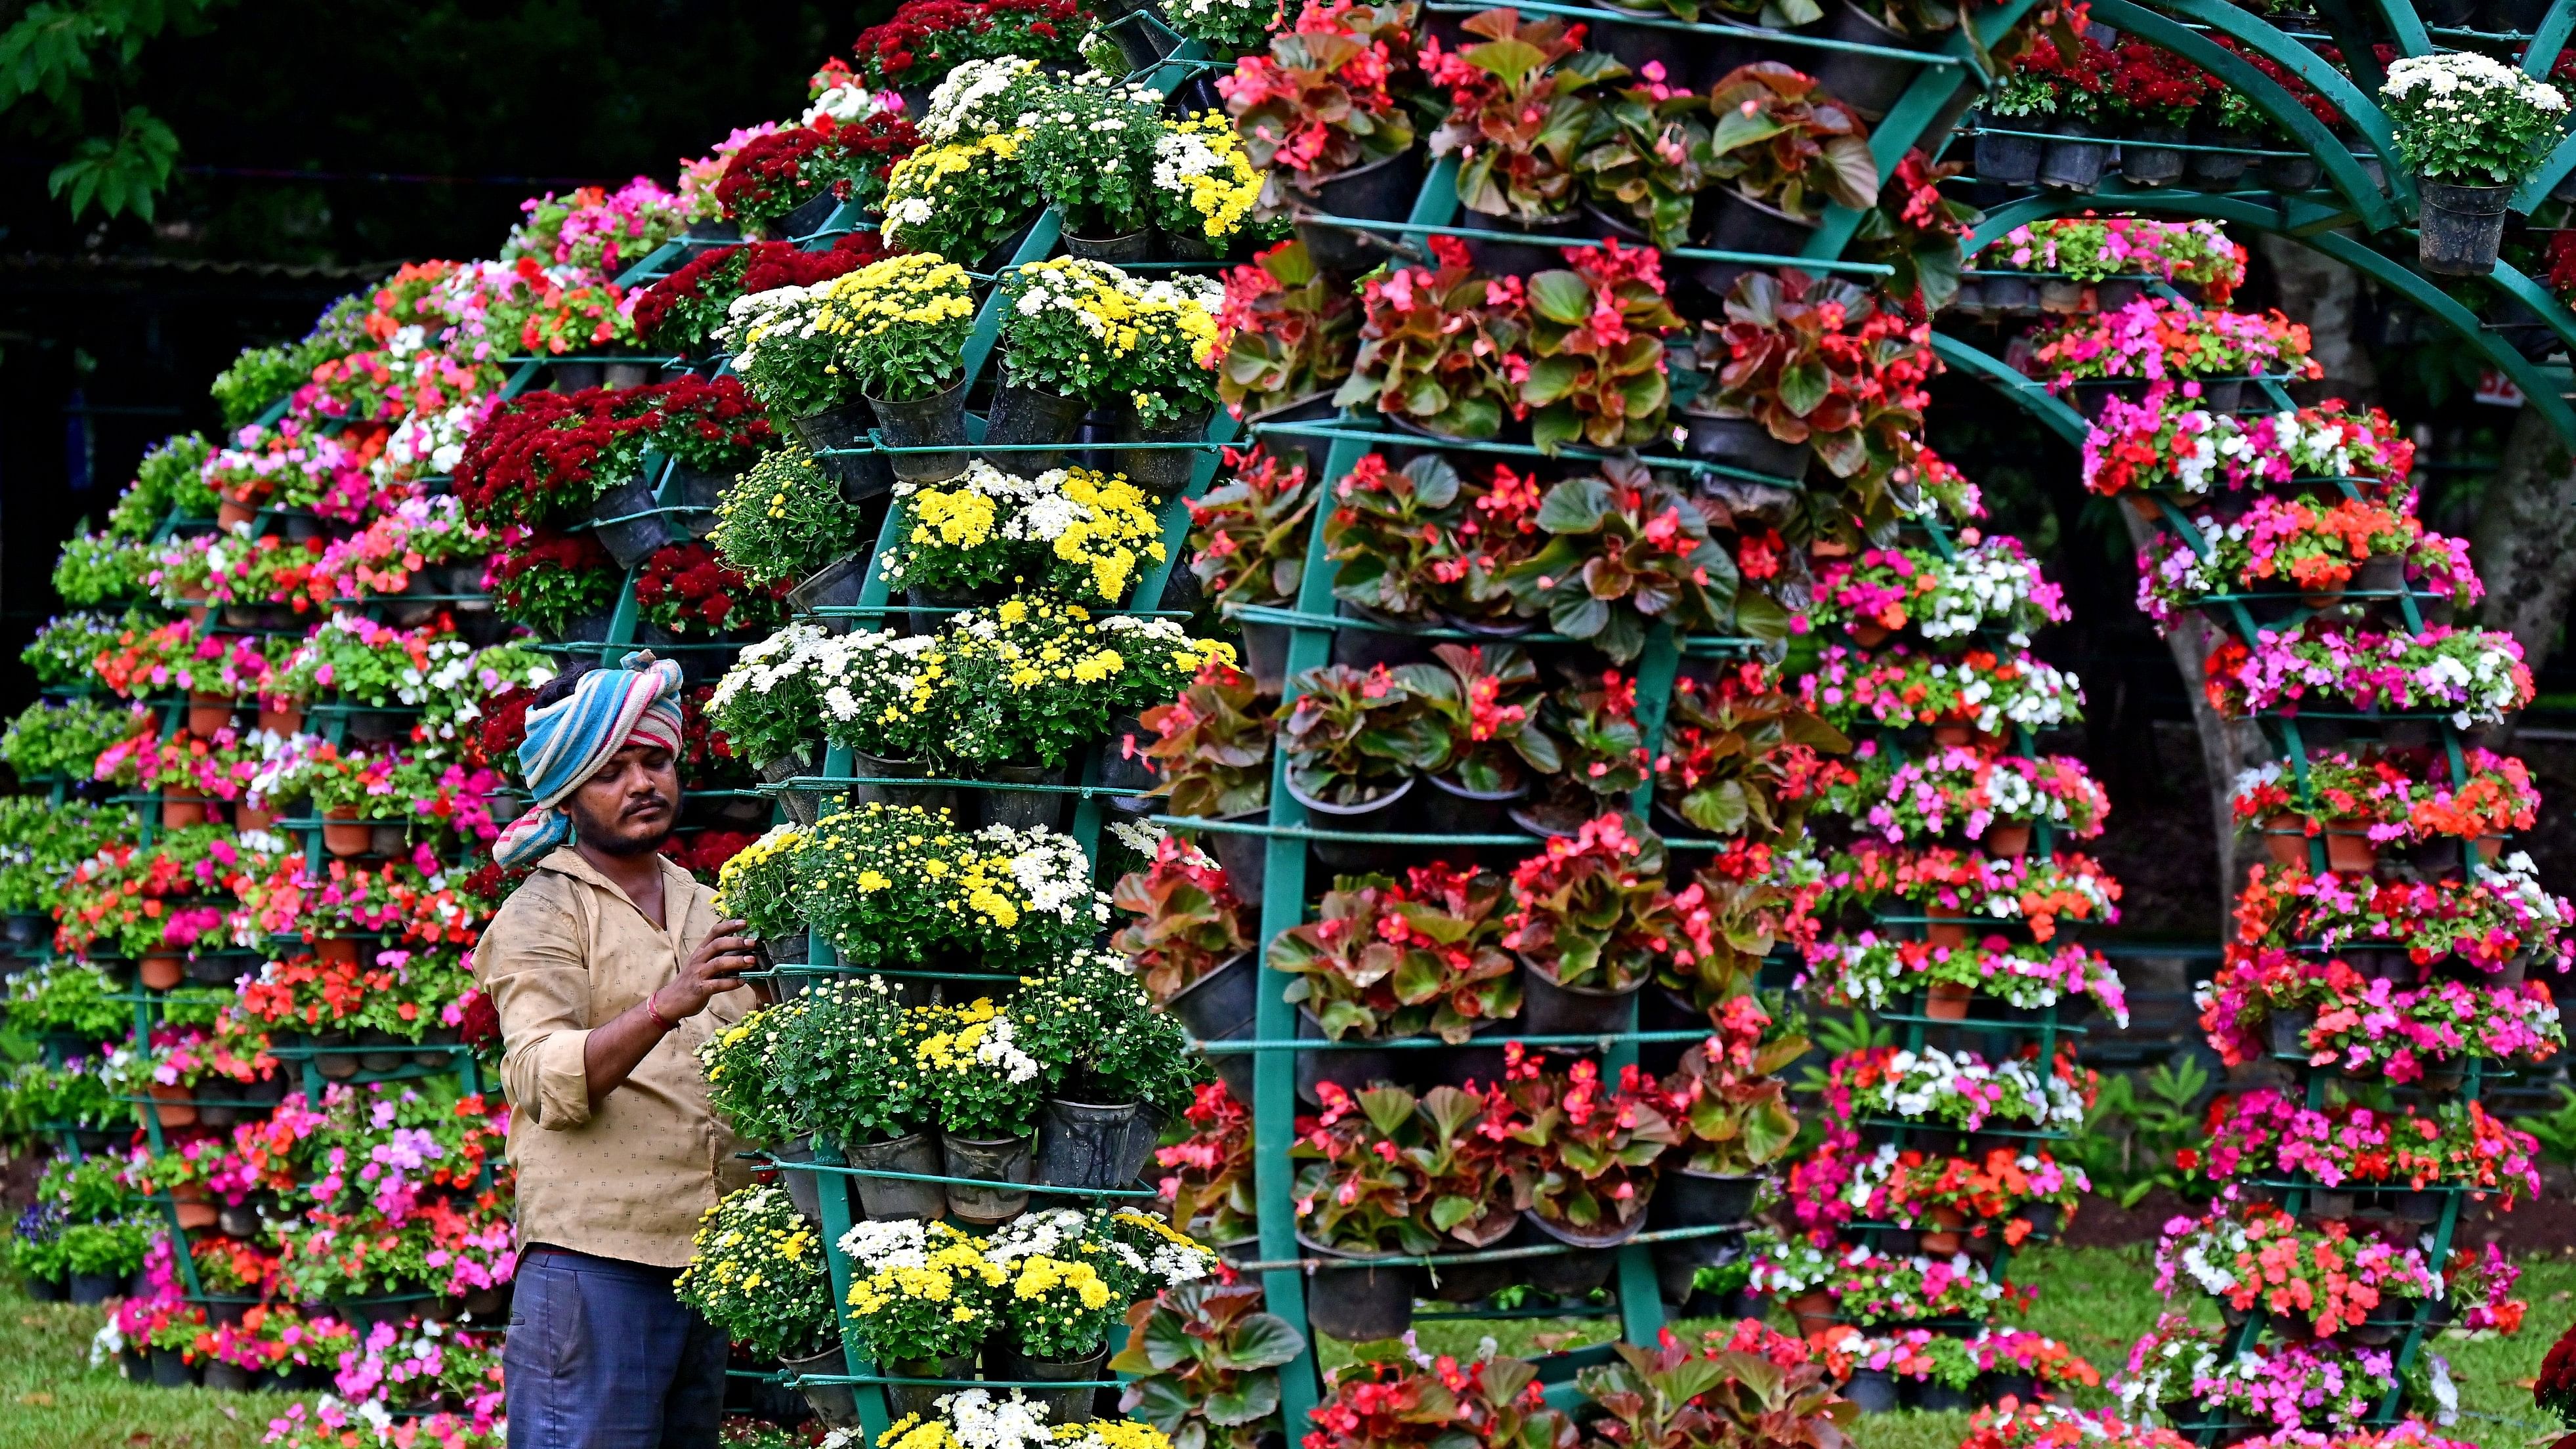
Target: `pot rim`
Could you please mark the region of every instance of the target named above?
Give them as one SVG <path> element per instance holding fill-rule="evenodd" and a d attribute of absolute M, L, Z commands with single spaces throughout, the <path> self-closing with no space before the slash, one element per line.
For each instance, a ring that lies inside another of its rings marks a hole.
<path fill-rule="evenodd" d="M 1358 1253 L 1329 1247 L 1311 1238 L 1300 1228 L 1291 1228 L 1295 1240 L 1300 1246 L 1326 1258 L 1347 1262 L 1370 1265 L 1400 1265 L 1410 1263 L 1422 1255 L 1401 1252 L 1379 1253 Z"/>
<path fill-rule="evenodd" d="M 1409 774 L 1401 785 L 1362 805 L 1337 805 L 1317 800 L 1306 793 L 1296 782 L 1293 770 L 1289 774 L 1286 787 L 1291 796 L 1309 809 L 1329 816 L 1350 817 L 1366 814 L 1388 807 L 1405 797 L 1421 777 Z"/>
<path fill-rule="evenodd" d="M 1558 980 L 1552 972 L 1543 968 L 1539 962 L 1523 953 L 1515 952 L 1516 957 L 1526 970 L 1541 977 L 1551 988 L 1568 994 L 1602 998 L 1636 995 L 1655 979 L 1650 974 L 1624 990 L 1567 985 Z"/>
<path fill-rule="evenodd" d="M 1520 1210 L 1521 1217 L 1552 1239 L 1567 1246 L 1583 1249 L 1611 1248 L 1623 1245 L 1644 1229 L 1646 1215 L 1641 1212 L 1608 1236 L 1596 1238 L 1587 1237 L 1564 1226 L 1551 1223 L 1534 1208 Z"/>

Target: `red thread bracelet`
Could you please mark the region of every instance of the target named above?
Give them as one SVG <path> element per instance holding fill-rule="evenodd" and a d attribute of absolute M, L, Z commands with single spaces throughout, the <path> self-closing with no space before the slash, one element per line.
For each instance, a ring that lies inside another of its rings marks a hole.
<path fill-rule="evenodd" d="M 659 1011 L 655 1002 L 657 992 L 649 992 L 644 1004 L 649 1016 L 667 1033 L 676 1029 L 677 1023 L 663 1016 Z"/>

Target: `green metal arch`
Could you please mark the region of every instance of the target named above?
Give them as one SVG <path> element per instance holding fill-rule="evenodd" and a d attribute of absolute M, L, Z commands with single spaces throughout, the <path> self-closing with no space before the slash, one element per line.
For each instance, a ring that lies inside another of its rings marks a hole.
<path fill-rule="evenodd" d="M 2576 450 L 2576 410 L 2571 410 L 2557 376 L 2525 358 L 2464 305 L 2426 277 L 2354 237 L 2332 230 L 2301 230 L 2279 209 L 2248 198 L 2188 192 L 2151 192 L 2120 198 L 2123 206 L 2200 216 L 2286 236 L 2376 279 L 2447 325 L 2521 389 L 2529 406 L 2539 409 L 2562 440 Z M 2042 194 L 2015 201 L 1988 214 L 1963 245 L 1969 256 L 2025 223 L 2087 208 L 2091 198 Z M 2540 315 L 2576 350 L 2576 316 L 2518 271 L 2499 262 L 2494 280 Z M 2014 392 L 2015 400 L 2029 408 L 2028 397 Z"/>
<path fill-rule="evenodd" d="M 2175 10 L 2234 39 L 2295 74 L 2346 114 L 2379 156 L 2393 196 L 2377 187 L 2343 143 L 2287 91 L 2243 58 L 2168 15 L 2125 0 L 2094 0 L 2091 12 L 2096 19 L 2134 33 L 2197 64 L 2239 92 L 2292 134 L 2316 158 L 2330 183 L 2348 199 L 2364 225 L 2377 232 L 2399 225 L 2414 208 L 2413 182 L 2396 156 L 2386 115 L 2346 77 L 2300 43 L 2227 0 L 2164 0 Z"/>

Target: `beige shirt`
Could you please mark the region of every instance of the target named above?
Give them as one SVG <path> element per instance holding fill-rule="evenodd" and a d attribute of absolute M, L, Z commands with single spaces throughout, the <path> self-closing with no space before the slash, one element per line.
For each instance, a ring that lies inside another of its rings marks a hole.
<path fill-rule="evenodd" d="M 670 981 L 717 923 L 710 890 L 663 857 L 665 929 L 655 927 L 627 895 L 568 846 L 552 851 L 503 905 L 475 949 L 475 977 L 497 1006 L 503 1040 L 502 1079 L 512 1109 L 506 1151 L 517 1176 L 516 1238 L 521 1249 L 541 1243 L 615 1259 L 673 1268 L 687 1265 L 698 1220 L 722 1193 L 748 1183 L 749 1166 L 733 1157 L 743 1146 L 712 1112 L 695 1050 L 755 1006 L 750 990 L 723 992 L 661 1039 L 620 1087 L 594 1105 L 588 1096 L 583 1061 L 586 1036 Z"/>

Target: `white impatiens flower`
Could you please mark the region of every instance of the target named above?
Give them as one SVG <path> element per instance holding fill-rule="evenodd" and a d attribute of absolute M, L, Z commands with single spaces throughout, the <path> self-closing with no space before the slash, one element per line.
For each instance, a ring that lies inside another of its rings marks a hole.
<path fill-rule="evenodd" d="M 1007 1398 L 997 1399 L 986 1389 L 969 1389 L 941 1397 L 935 1404 L 961 1449 L 1045 1449 L 1053 1443 L 1051 1432 L 1044 1422 L 1048 1409 L 1043 1403 L 1028 1401 L 1017 1388 L 1010 1390 Z"/>

